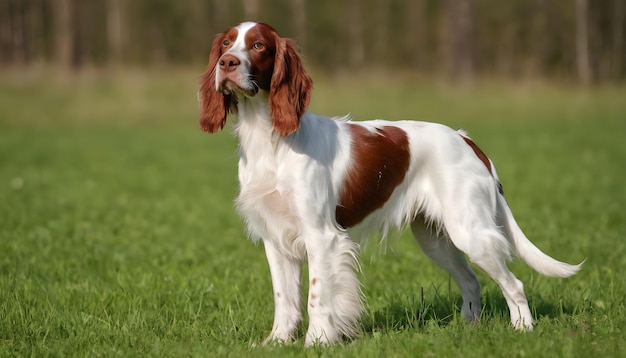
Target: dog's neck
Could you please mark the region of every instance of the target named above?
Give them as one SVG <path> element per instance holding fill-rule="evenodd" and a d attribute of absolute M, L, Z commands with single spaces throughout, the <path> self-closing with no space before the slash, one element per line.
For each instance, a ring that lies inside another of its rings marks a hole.
<path fill-rule="evenodd" d="M 239 143 L 240 169 L 251 166 L 257 168 L 251 172 L 258 173 L 270 171 L 273 164 L 269 162 L 275 160 L 277 145 L 281 138 L 279 134 L 274 131 L 271 118 L 271 113 L 269 105 L 269 92 L 261 90 L 253 97 L 239 96 L 237 107 L 237 121 L 235 125 L 235 133 L 238 139 Z M 263 167 L 261 171 L 259 166 Z"/>

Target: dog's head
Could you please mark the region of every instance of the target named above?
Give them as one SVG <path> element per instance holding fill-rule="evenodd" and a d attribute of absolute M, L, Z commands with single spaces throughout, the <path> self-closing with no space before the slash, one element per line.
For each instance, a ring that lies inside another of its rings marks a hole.
<path fill-rule="evenodd" d="M 201 78 L 199 96 L 201 104 L 200 125 L 205 132 L 213 133 L 224 127 L 229 112 L 236 112 L 238 101 L 256 96 L 259 91 L 269 91 L 269 103 L 274 129 L 282 136 L 286 136 L 297 130 L 301 118 L 309 104 L 312 81 L 306 71 L 293 41 L 282 37 L 269 25 L 262 23 L 244 22 L 217 35 L 212 44 L 207 70 Z"/>

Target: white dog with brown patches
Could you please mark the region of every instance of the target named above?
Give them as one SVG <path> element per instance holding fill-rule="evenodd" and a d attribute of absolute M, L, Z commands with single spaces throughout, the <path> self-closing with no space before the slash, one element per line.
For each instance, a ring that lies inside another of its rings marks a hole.
<path fill-rule="evenodd" d="M 235 132 L 239 140 L 239 172 L 240 192 L 236 202 L 251 237 L 263 241 L 272 277 L 275 305 L 274 326 L 265 342 L 292 340 L 302 319 L 300 281 L 302 264 L 305 259 L 309 264 L 308 327 L 305 345 L 330 343 L 355 335 L 362 306 L 357 271 L 357 245 L 350 237 L 362 239 L 375 232 L 386 234 L 388 230 L 410 226 L 421 248 L 434 262 L 449 272 L 461 289 L 463 301 L 461 312 L 469 321 L 479 320 L 481 310 L 479 281 L 465 259 L 464 254 L 499 284 L 509 307 L 512 325 L 518 330 L 532 330 L 533 320 L 521 282 L 507 269 L 506 262 L 513 254 L 519 256 L 535 270 L 547 276 L 567 277 L 577 272 L 581 266 L 562 263 L 544 254 L 526 238 L 514 219 L 504 197 L 494 165 L 466 134 L 439 124 L 414 121 L 376 121 L 353 122 L 346 118 L 330 118 L 306 112 L 312 84 L 293 43 L 265 24 L 246 22 L 217 35 L 212 45 L 208 67 L 202 78 L 199 96 L 201 103 L 200 123 L 203 130 L 212 133 L 224 127 L 228 112 L 238 113 Z"/>

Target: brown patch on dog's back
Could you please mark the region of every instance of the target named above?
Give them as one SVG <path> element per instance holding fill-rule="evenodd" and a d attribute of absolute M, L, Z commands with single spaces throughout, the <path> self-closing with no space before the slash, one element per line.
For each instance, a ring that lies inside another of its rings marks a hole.
<path fill-rule="evenodd" d="M 491 163 L 489 159 L 485 153 L 469 138 L 462 135 L 461 136 L 466 143 L 471 147 L 476 155 L 483 163 L 486 167 L 490 174 L 492 174 L 492 168 Z M 498 181 L 497 184 L 499 193 L 503 195 L 504 195 L 503 190 L 502 184 Z"/>
<path fill-rule="evenodd" d="M 361 222 L 365 217 L 383 206 L 398 185 L 403 181 L 409 166 L 410 160 L 409 140 L 405 130 L 388 125 L 371 131 L 361 125 L 351 124 L 350 129 L 352 136 L 352 151 L 353 163 L 346 176 L 336 211 L 336 219 L 338 224 L 345 228 L 351 227 Z"/>
<path fill-rule="evenodd" d="M 483 151 L 469 138 L 462 135 L 461 136 L 466 143 L 472 148 L 476 155 L 483 163 L 486 167 L 488 170 L 490 174 L 491 172 L 491 164 L 489 159 Z"/>

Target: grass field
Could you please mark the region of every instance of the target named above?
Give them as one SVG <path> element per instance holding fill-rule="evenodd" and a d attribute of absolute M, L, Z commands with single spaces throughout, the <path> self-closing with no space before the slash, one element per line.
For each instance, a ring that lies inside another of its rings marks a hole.
<path fill-rule="evenodd" d="M 517 333 L 510 327 L 507 306 L 497 286 L 482 274 L 484 315 L 478 326 L 466 324 L 458 312 L 460 292 L 446 274 L 430 263 L 407 234 L 380 245 L 374 241 L 363 250 L 361 276 L 367 301 L 359 339 L 341 345 L 303 350 L 302 341 L 283 347 L 252 347 L 270 332 L 273 314 L 271 283 L 262 247 L 247 240 L 231 202 L 236 194 L 236 143 L 228 131 L 210 136 L 198 131 L 194 72 L 122 73 L 110 78 L 96 73 L 67 79 L 48 74 L 0 73 L 0 356 L 256 356 L 322 356 L 605 357 L 626 355 L 626 87 L 583 90 L 544 84 L 490 83 L 463 88 L 417 79 L 374 77 L 354 83 L 343 77 L 317 80 L 311 110 L 326 114 L 352 113 L 355 118 L 410 118 L 434 121 L 465 128 L 496 163 L 510 205 L 528 236 L 547 253 L 572 264 L 588 258 L 583 271 L 565 280 L 543 277 L 516 261 L 510 267 L 524 283 L 537 324 L 534 333 Z"/>

